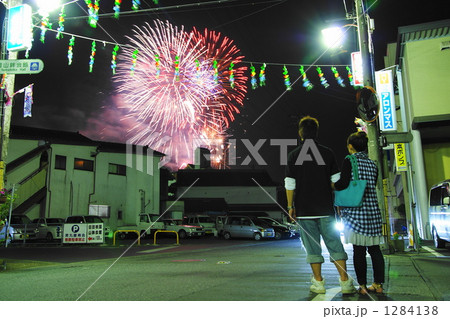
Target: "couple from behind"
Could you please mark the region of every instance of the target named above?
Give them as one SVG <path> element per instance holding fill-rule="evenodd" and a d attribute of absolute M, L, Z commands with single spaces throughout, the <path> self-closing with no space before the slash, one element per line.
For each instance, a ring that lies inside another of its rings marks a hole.
<path fill-rule="evenodd" d="M 307 116 L 300 119 L 298 132 L 301 139 L 300 145 L 289 154 L 285 182 L 288 210 L 291 219 L 299 223 L 301 230 L 301 239 L 307 254 L 307 262 L 311 267 L 312 273 L 310 290 L 315 293 L 326 293 L 325 280 L 322 276 L 321 267 L 324 262 L 320 241 L 322 237 L 330 255 L 330 260 L 335 266 L 339 274 L 339 282 L 343 294 L 352 294 L 356 292 L 353 281 L 348 275 L 346 265 L 348 257 L 340 239 L 340 234 L 335 227 L 336 222 L 333 201 L 333 188 L 340 190 L 347 188 L 352 177 L 352 167 L 349 159 L 345 159 L 340 170 L 337 165 L 334 153 L 330 148 L 317 143 L 319 124 L 317 119 Z M 379 246 L 383 239 L 381 231 L 382 221 L 376 195 L 377 165 L 367 157 L 367 148 L 368 138 L 364 132 L 357 132 L 350 135 L 347 141 L 347 146 L 349 153 L 356 157 L 360 178 L 368 180 L 361 207 L 342 207 L 338 208 L 344 221 L 344 232 L 346 243 L 353 243 L 353 261 L 359 287 L 358 292 L 364 295 L 370 292 L 382 293 L 384 278 L 384 260 Z M 367 287 L 367 271 L 366 254 L 367 250 L 372 258 L 374 281 L 371 286 Z M 300 159 L 305 141 L 315 141 L 308 146 L 314 148 L 315 161 L 312 157 Z"/>

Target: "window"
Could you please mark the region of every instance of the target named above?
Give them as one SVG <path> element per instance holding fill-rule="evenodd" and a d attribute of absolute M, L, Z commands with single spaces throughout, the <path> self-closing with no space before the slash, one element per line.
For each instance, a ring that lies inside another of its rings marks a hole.
<path fill-rule="evenodd" d="M 111 174 L 126 176 L 126 166 L 124 165 L 109 163 L 109 166 L 108 173 Z"/>
<path fill-rule="evenodd" d="M 66 169 L 66 156 L 56 155 L 55 158 L 55 169 L 67 170 Z"/>
<path fill-rule="evenodd" d="M 90 171 L 93 171 L 94 162 L 92 160 L 88 160 L 76 158 L 74 160 L 74 169 Z"/>

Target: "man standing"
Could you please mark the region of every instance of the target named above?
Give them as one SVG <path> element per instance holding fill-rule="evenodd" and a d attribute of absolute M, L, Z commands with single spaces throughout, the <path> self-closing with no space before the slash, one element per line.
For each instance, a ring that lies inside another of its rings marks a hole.
<path fill-rule="evenodd" d="M 307 261 L 310 265 L 312 270 L 311 285 L 310 290 L 315 293 L 325 293 L 325 281 L 321 273 L 321 266 L 324 261 L 320 241 L 321 236 L 324 241 L 330 254 L 330 261 L 334 263 L 340 276 L 339 280 L 343 294 L 350 294 L 356 291 L 352 280 L 348 277 L 346 269 L 346 261 L 348 257 L 341 242 L 339 233 L 335 227 L 335 222 L 331 183 L 339 179 L 339 172 L 334 154 L 332 150 L 316 142 L 318 134 L 319 123 L 317 119 L 306 115 L 299 121 L 299 135 L 301 139 L 301 144 L 288 155 L 288 163 L 286 171 L 285 185 L 289 215 L 293 221 L 298 221 L 301 229 L 301 239 L 307 253 Z"/>

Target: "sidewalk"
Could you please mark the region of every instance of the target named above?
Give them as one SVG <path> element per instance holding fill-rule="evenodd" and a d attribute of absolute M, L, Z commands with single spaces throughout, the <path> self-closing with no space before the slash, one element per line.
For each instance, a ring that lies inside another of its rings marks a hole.
<path fill-rule="evenodd" d="M 408 251 L 385 255 L 386 267 L 386 284 L 388 300 L 409 301 L 435 301 L 450 300 L 450 278 L 449 274 L 450 264 L 450 257 L 444 256 L 425 246 L 418 251 Z"/>

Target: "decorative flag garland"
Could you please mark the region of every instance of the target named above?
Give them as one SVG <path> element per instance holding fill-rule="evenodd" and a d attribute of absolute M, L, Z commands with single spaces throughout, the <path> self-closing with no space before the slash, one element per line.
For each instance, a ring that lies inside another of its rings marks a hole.
<path fill-rule="evenodd" d="M 180 70 L 179 66 L 180 62 L 179 60 L 179 56 L 175 56 L 175 62 L 174 60 L 175 70 L 175 77 L 176 81 L 179 81 L 180 79 Z"/>
<path fill-rule="evenodd" d="M 41 28 L 40 40 L 43 44 L 45 41 L 45 36 L 47 29 L 51 29 L 52 25 L 53 24 L 49 22 L 49 17 L 47 14 L 46 16 L 42 16 L 41 25 L 40 29 Z"/>
<path fill-rule="evenodd" d="M 292 90 L 290 80 L 288 71 L 285 65 L 283 68 L 284 81 L 286 88 L 286 90 Z"/>
<path fill-rule="evenodd" d="M 265 73 L 266 64 L 264 63 L 260 68 L 260 72 L 259 76 L 260 80 L 260 86 L 265 86 L 266 82 L 266 78 Z"/>
<path fill-rule="evenodd" d="M 114 16 L 117 20 L 119 18 L 120 12 L 120 8 L 122 0 L 115 0 L 115 4 L 113 8 L 114 12 Z"/>
<path fill-rule="evenodd" d="M 136 11 L 139 10 L 140 5 L 140 3 L 141 5 L 140 0 L 132 0 L 132 10 Z"/>
<path fill-rule="evenodd" d="M 251 73 L 251 81 L 252 89 L 256 89 L 258 86 L 256 78 L 256 73 L 255 68 L 252 63 L 250 67 Z"/>
<path fill-rule="evenodd" d="M 155 54 L 155 61 L 156 73 L 156 77 L 158 78 L 160 74 L 161 69 L 160 68 L 160 59 L 158 54 Z"/>
<path fill-rule="evenodd" d="M 351 86 L 355 87 L 354 85 L 353 76 L 351 70 L 349 66 L 346 66 L 346 69 L 348 74 L 348 78 Z"/>
<path fill-rule="evenodd" d="M 137 49 L 133 51 L 132 56 L 132 65 L 130 69 L 131 70 L 130 74 L 133 75 L 134 73 L 137 61 L 137 56 L 139 52 Z"/>
<path fill-rule="evenodd" d="M 75 44 L 75 38 L 76 37 L 72 36 L 69 42 L 68 53 L 67 55 L 68 59 L 68 65 L 71 65 L 73 60 L 73 48 Z"/>
<path fill-rule="evenodd" d="M 218 67 L 218 63 L 215 59 L 213 62 L 214 76 L 213 75 L 215 83 L 218 83 L 218 78 L 219 74 Z"/>
<path fill-rule="evenodd" d="M 96 28 L 99 17 L 98 18 L 99 4 L 100 0 L 95 0 L 94 5 L 91 0 L 85 0 L 85 2 L 88 8 L 89 15 L 88 19 L 88 23 L 92 28 Z"/>
<path fill-rule="evenodd" d="M 325 78 L 323 73 L 320 67 L 317 67 L 316 69 L 318 73 L 318 75 L 320 79 L 321 84 L 326 88 L 328 88 L 330 86 Z"/>
<path fill-rule="evenodd" d="M 234 63 L 232 62 L 230 63 L 229 72 L 229 80 L 231 88 L 234 89 L 235 87 L 235 81 L 234 74 L 235 72 L 234 67 Z"/>
<path fill-rule="evenodd" d="M 334 67 L 335 66 L 331 67 L 331 69 L 333 73 L 338 84 L 342 87 L 346 87 L 343 80 L 340 76 L 336 68 Z"/>
<path fill-rule="evenodd" d="M 92 73 L 93 69 L 94 62 L 95 62 L 96 47 L 96 43 L 94 40 L 92 43 L 91 50 L 91 54 L 89 64 L 89 72 Z"/>
<path fill-rule="evenodd" d="M 305 88 L 307 92 L 311 90 L 314 86 L 309 80 L 307 77 L 306 72 L 305 73 L 304 69 L 303 65 L 299 67 L 301 68 L 299 69 L 302 77 L 303 85 Z"/>
<path fill-rule="evenodd" d="M 59 13 L 58 25 L 56 37 L 58 40 L 62 38 L 63 37 L 62 32 L 64 31 L 64 27 L 65 17 L 66 16 L 64 11 L 65 9 L 65 7 L 64 4 L 61 8 L 60 15 Z"/>
<path fill-rule="evenodd" d="M 112 56 L 111 67 L 113 75 L 117 74 L 116 73 L 116 69 L 117 63 L 116 64 L 117 53 L 119 49 L 119 47 L 120 46 L 116 45 L 113 50 L 112 52 Z"/>

